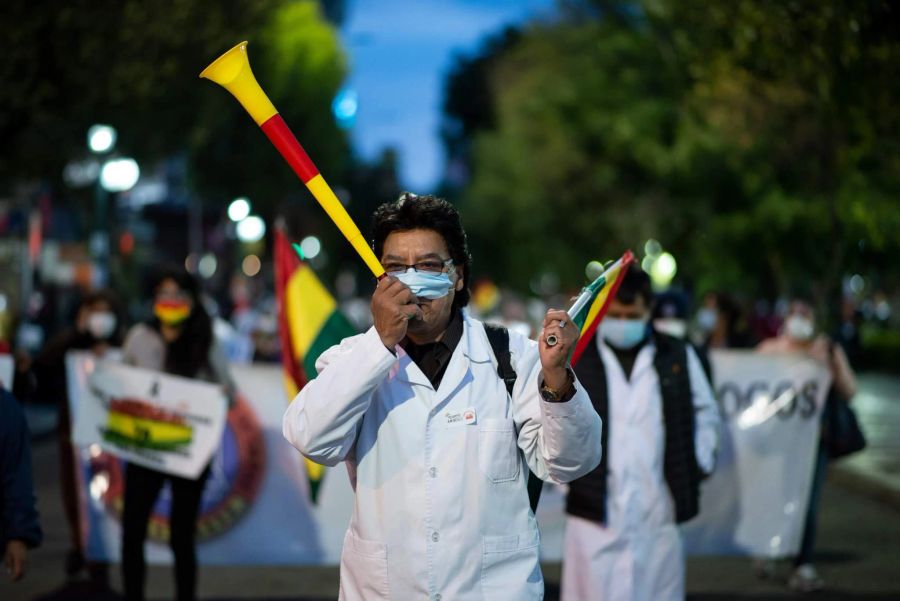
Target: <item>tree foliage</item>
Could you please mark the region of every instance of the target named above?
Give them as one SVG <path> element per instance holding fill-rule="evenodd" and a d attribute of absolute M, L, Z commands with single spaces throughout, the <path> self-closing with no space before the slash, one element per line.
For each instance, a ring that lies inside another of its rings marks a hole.
<path fill-rule="evenodd" d="M 489 48 L 486 55 L 460 63 L 448 83 L 447 129 L 470 133 L 466 144 L 447 145 L 452 159 L 466 161 L 472 179 L 460 195 L 465 219 L 479 256 L 491 258 L 478 268 L 510 286 L 525 287 L 536 273 L 556 272 L 567 286 L 580 284 L 587 260 L 617 256 L 625 247 L 639 248 L 647 238 L 656 238 L 679 259 L 679 268 L 704 288 L 723 287 L 759 295 L 788 292 L 799 285 L 824 295 L 834 293 L 846 269 L 878 269 L 900 246 L 900 214 L 896 198 L 900 184 L 900 109 L 895 102 L 900 65 L 899 11 L 888 2 L 787 3 L 776 0 L 714 0 L 710 2 L 647 0 L 643 3 L 585 2 L 575 18 L 529 28 L 513 43 Z M 486 83 L 491 117 L 473 117 L 458 109 L 458 91 L 479 83 L 473 72 Z"/>
<path fill-rule="evenodd" d="M 117 148 L 145 164 L 180 153 L 187 155 L 194 190 L 219 201 L 255 190 L 265 207 L 291 183 L 290 175 L 236 102 L 215 85 L 198 79 L 199 72 L 216 57 L 242 39 L 249 39 L 252 65 L 259 81 L 322 168 L 342 173 L 348 144 L 331 117 L 329 103 L 345 75 L 345 59 L 335 30 L 321 15 L 317 1 L 235 0 L 220 2 L 192 0 L 92 2 L 84 0 L 62 3 L 8 0 L 0 9 L 6 55 L 0 65 L 0 133 L 5 143 L 0 159 L 0 185 L 7 188 L 23 178 L 57 181 L 66 162 L 86 155 L 86 131 L 92 123 L 112 123 L 120 133 Z"/>

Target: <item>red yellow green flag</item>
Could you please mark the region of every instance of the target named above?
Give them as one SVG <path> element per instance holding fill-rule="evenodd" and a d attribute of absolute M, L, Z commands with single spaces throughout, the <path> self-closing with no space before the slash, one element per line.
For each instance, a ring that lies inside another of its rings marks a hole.
<path fill-rule="evenodd" d="M 609 307 L 610 302 L 614 298 L 628 267 L 635 259 L 630 249 L 618 260 L 611 265 L 593 282 L 585 288 L 582 294 L 587 302 L 581 303 L 576 300 L 576 305 L 580 305 L 574 312 L 571 308 L 569 312 L 573 322 L 580 328 L 580 337 L 573 352 L 571 363 L 575 365 L 594 335 L 598 326 Z"/>
<path fill-rule="evenodd" d="M 298 258 L 282 231 L 279 227 L 275 232 L 274 249 L 275 274 L 283 364 L 288 398 L 293 399 L 306 383 L 316 375 L 315 362 L 322 352 L 344 339 L 357 333 L 355 329 L 339 310 L 336 302 L 309 266 Z M 320 483 L 324 474 L 324 467 L 306 458 L 305 463 L 309 480 L 312 501 L 316 502 Z"/>

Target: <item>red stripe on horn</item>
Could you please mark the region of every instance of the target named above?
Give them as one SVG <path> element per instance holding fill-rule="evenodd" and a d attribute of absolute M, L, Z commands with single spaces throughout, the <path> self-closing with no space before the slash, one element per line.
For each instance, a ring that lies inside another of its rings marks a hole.
<path fill-rule="evenodd" d="M 304 184 L 320 173 L 314 164 L 280 115 L 277 113 L 261 125 L 262 130 L 295 172 Z"/>

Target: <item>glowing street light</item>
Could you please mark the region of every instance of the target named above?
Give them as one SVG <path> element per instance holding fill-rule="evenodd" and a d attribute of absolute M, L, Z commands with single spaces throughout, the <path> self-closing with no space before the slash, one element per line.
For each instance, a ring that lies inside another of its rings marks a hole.
<path fill-rule="evenodd" d="M 671 282 L 677 271 L 677 264 L 675 258 L 669 252 L 662 252 L 653 263 L 650 270 L 650 275 L 653 283 L 662 288 L 667 287 Z"/>
<path fill-rule="evenodd" d="M 246 217 L 237 224 L 237 237 L 243 242 L 256 242 L 262 239 L 265 234 L 266 230 L 265 222 L 259 216 L 251 215 Z"/>
<path fill-rule="evenodd" d="M 230 220 L 234 222 L 239 222 L 245 219 L 250 213 L 251 207 L 249 201 L 246 197 L 240 197 L 233 200 L 228 207 L 227 213 Z"/>
<path fill-rule="evenodd" d="M 90 127 L 88 131 L 88 145 L 91 151 L 98 154 L 108 152 L 114 147 L 117 137 L 116 131 L 112 126 L 106 125 L 98 124 Z"/>
<path fill-rule="evenodd" d="M 339 126 L 345 129 L 350 128 L 354 124 L 358 108 L 358 95 L 353 89 L 342 89 L 335 97 L 332 103 L 332 111 Z"/>
<path fill-rule="evenodd" d="M 136 160 L 129 158 L 118 158 L 106 162 L 103 166 L 100 173 L 100 183 L 103 189 L 109 192 L 124 192 L 130 190 L 137 182 L 140 176 L 140 170 Z"/>

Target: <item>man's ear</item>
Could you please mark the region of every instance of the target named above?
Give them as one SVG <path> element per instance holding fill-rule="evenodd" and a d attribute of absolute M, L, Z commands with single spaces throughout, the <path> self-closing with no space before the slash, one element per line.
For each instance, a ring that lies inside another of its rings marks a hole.
<path fill-rule="evenodd" d="M 455 269 L 457 277 L 454 287 L 454 290 L 458 292 L 462 290 L 464 285 L 464 268 L 458 267 Z"/>

